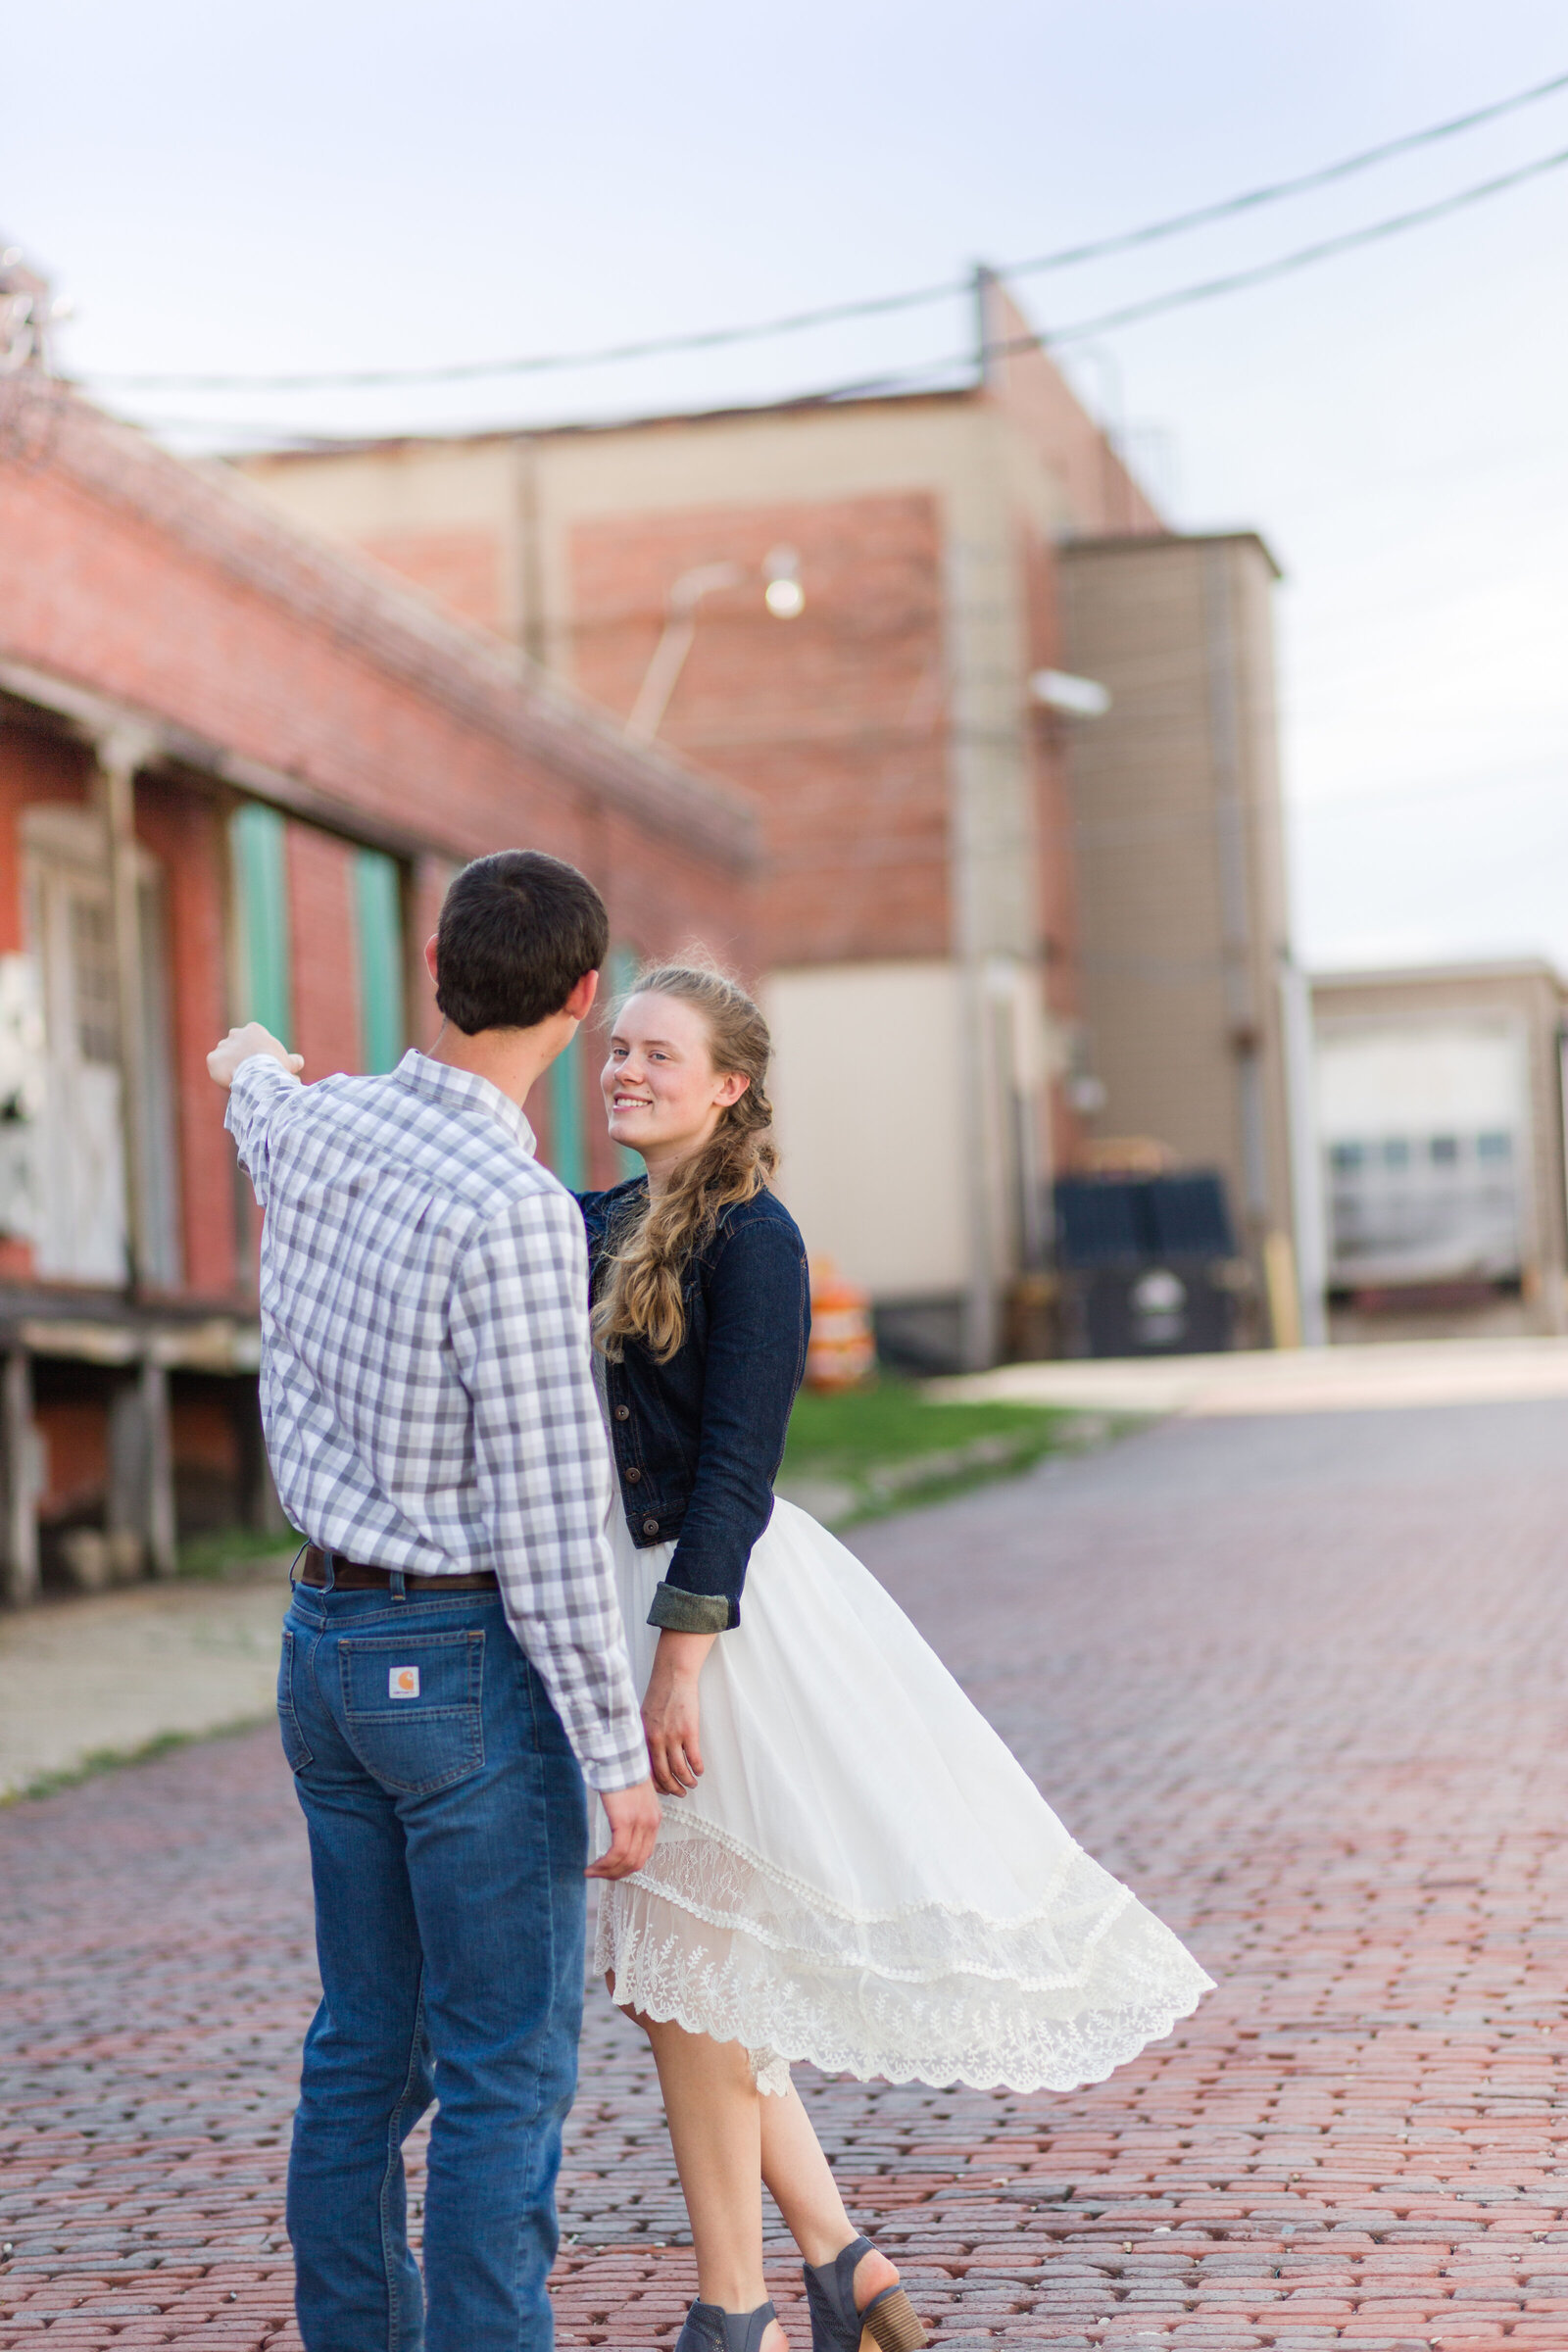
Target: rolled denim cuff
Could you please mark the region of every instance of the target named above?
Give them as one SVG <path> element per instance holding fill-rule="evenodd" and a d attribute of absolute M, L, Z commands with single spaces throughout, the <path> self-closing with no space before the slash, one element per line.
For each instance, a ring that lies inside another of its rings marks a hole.
<path fill-rule="evenodd" d="M 662 1581 L 656 1587 L 646 1623 L 659 1629 L 701 1634 L 717 1634 L 729 1630 L 738 1620 L 738 1609 L 725 1596 L 695 1593 Z"/>

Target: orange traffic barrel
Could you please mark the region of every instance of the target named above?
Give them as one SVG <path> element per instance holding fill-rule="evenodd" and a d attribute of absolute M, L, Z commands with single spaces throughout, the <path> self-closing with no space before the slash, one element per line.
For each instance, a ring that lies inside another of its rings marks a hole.
<path fill-rule="evenodd" d="M 814 1258 L 810 1261 L 811 1326 L 806 1375 L 807 1386 L 815 1391 L 839 1390 L 865 1384 L 875 1376 L 876 1358 L 868 1291 L 841 1279 L 831 1259 Z"/>

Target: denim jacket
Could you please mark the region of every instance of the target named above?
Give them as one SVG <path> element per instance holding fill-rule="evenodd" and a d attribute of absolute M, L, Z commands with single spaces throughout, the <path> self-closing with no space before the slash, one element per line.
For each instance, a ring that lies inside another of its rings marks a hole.
<path fill-rule="evenodd" d="M 765 1191 L 721 1212 L 714 1232 L 689 1261 L 684 1277 L 685 1336 L 673 1358 L 660 1365 L 637 1341 L 625 1342 L 623 1359 L 605 1364 L 612 1443 L 622 1509 L 637 1547 L 676 1541 L 665 1578 L 656 1589 L 648 1623 L 680 1631 L 718 1633 L 740 1624 L 740 1598 L 752 1548 L 768 1522 L 793 1401 L 804 1373 L 810 1317 L 806 1249 L 795 1222 L 775 1196 Z M 617 1217 L 647 1186 L 642 1177 L 606 1192 L 577 1195 L 587 1228 L 595 1291 Z"/>

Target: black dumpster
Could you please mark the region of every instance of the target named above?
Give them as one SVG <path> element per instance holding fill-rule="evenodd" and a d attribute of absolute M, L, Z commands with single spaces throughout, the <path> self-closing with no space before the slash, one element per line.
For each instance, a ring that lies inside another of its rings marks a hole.
<path fill-rule="evenodd" d="M 1066 1350 L 1073 1355 L 1115 1356 L 1219 1351 L 1234 1345 L 1236 1245 L 1222 1178 L 1216 1172 L 1199 1171 L 1152 1176 L 1109 1174 L 1061 1179 L 1054 1186 L 1055 1243 Z"/>

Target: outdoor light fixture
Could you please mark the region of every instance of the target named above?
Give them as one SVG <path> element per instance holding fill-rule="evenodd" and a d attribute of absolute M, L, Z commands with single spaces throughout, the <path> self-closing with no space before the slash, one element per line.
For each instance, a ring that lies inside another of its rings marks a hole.
<path fill-rule="evenodd" d="M 1035 703 L 1065 715 L 1090 718 L 1103 715 L 1110 708 L 1111 696 L 1104 686 L 1093 680 L 1047 668 L 1032 673 L 1029 680 L 1030 697 Z"/>
<path fill-rule="evenodd" d="M 622 732 L 631 739 L 650 743 L 657 734 L 696 635 L 698 604 L 709 594 L 740 585 L 747 575 L 742 565 L 725 562 L 694 567 L 679 575 L 667 592 L 664 626 Z M 797 549 L 782 544 L 769 552 L 761 565 L 765 606 L 774 617 L 792 619 L 803 612 L 806 600 L 800 577 L 800 559 Z"/>
<path fill-rule="evenodd" d="M 768 611 L 776 617 L 787 619 L 799 616 L 805 606 L 805 593 L 799 577 L 800 562 L 798 551 L 791 546 L 779 546 L 770 551 L 763 563 L 764 598 Z"/>

